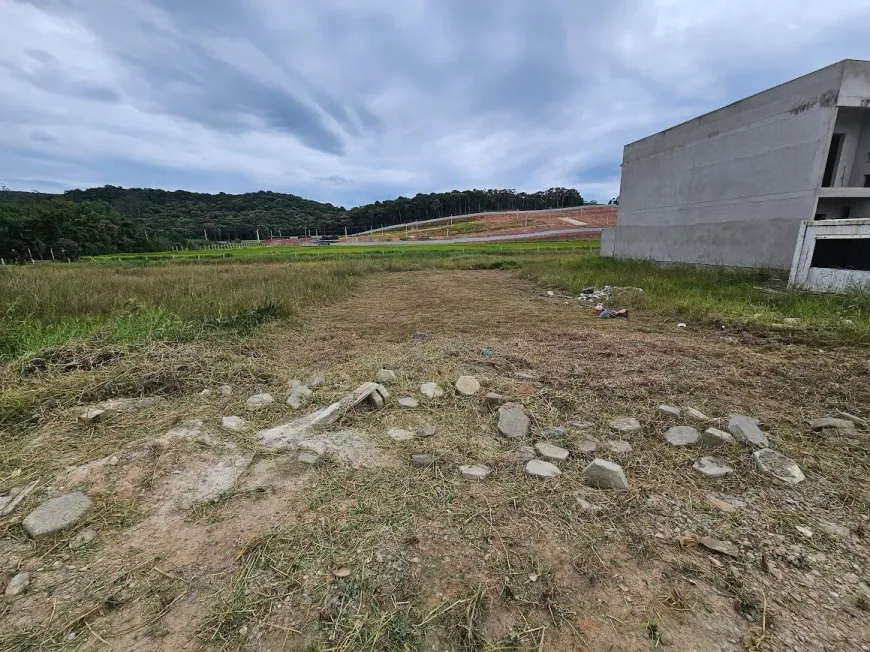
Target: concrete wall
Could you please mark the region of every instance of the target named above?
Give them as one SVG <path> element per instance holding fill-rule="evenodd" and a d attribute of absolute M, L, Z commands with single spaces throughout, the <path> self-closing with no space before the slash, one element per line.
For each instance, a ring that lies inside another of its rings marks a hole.
<path fill-rule="evenodd" d="M 812 218 L 834 121 L 840 88 L 846 62 L 841 62 L 626 146 L 624 154 L 615 256 L 730 266 L 763 266 L 790 268 L 801 221 Z M 853 93 L 862 88 L 862 79 L 855 79 Z"/>
<path fill-rule="evenodd" d="M 616 228 L 612 227 L 610 228 L 606 228 L 601 231 L 600 250 L 600 255 L 604 257 L 613 257 L 614 255 L 615 248 Z"/>

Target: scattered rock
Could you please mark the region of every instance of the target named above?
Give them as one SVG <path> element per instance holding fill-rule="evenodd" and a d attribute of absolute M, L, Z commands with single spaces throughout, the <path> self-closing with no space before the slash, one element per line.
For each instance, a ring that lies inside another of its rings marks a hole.
<path fill-rule="evenodd" d="M 803 536 L 807 538 L 812 538 L 814 534 L 812 530 L 803 526 L 795 526 L 795 529 Z"/>
<path fill-rule="evenodd" d="M 368 395 L 366 400 L 370 403 L 377 409 L 381 409 L 385 406 L 386 400 L 383 393 L 376 388 L 375 391 L 373 391 Z M 383 386 L 378 385 L 378 389 Z"/>
<path fill-rule="evenodd" d="M 585 483 L 593 487 L 601 489 L 628 489 L 628 481 L 621 466 L 617 464 L 602 459 L 596 458 L 584 468 L 582 473 Z"/>
<path fill-rule="evenodd" d="M 692 407 L 686 407 L 684 411 L 687 417 L 695 420 L 704 421 L 708 421 L 709 417 L 703 413 L 696 409 Z"/>
<path fill-rule="evenodd" d="M 4 595 L 8 598 L 14 597 L 19 595 L 27 590 L 30 584 L 30 574 L 27 572 L 22 572 L 15 575 L 9 582 L 6 587 Z"/>
<path fill-rule="evenodd" d="M 735 415 L 730 418 L 727 426 L 728 430 L 734 437 L 736 441 L 757 448 L 769 448 L 769 443 L 768 438 L 760 429 L 758 420 L 753 418 L 740 415 Z"/>
<path fill-rule="evenodd" d="M 801 318 L 787 317 L 782 320 L 783 323 L 787 325 L 797 325 L 801 324 Z"/>
<path fill-rule="evenodd" d="M 413 431 L 408 430 L 399 428 L 390 428 L 387 433 L 390 438 L 395 441 L 408 441 L 414 439 L 416 435 Z"/>
<path fill-rule="evenodd" d="M 77 491 L 53 498 L 45 502 L 26 516 L 23 522 L 24 529 L 31 538 L 38 540 L 54 535 L 79 521 L 92 506 L 92 502 L 83 492 Z"/>
<path fill-rule="evenodd" d="M 599 514 L 603 509 L 601 506 L 592 504 L 581 497 L 575 495 L 575 499 L 579 507 L 584 511 L 588 512 L 592 514 Z"/>
<path fill-rule="evenodd" d="M 705 476 L 715 478 L 722 477 L 733 472 L 733 468 L 722 460 L 712 457 L 703 457 L 694 463 L 693 468 Z"/>
<path fill-rule="evenodd" d="M 732 513 L 737 511 L 742 505 L 742 501 L 738 501 L 730 502 L 717 497 L 711 494 L 707 494 L 706 500 L 709 505 L 714 508 L 727 513 Z"/>
<path fill-rule="evenodd" d="M 69 549 L 76 550 L 86 546 L 93 542 L 97 536 L 97 531 L 92 528 L 87 528 L 75 536 L 69 543 Z"/>
<path fill-rule="evenodd" d="M 756 466 L 759 470 L 780 480 L 791 485 L 795 485 L 805 480 L 805 476 L 799 466 L 791 459 L 775 451 L 766 448 L 753 453 L 753 459 Z"/>
<path fill-rule="evenodd" d="M 423 422 L 420 426 L 416 428 L 415 433 L 418 438 L 424 438 L 434 436 L 436 433 L 436 428 L 432 425 L 428 423 Z"/>
<path fill-rule="evenodd" d="M 702 446 L 711 447 L 717 447 L 734 442 L 734 439 L 730 433 L 711 427 L 704 431 L 700 436 L 699 442 Z"/>
<path fill-rule="evenodd" d="M 79 421 L 87 424 L 101 421 L 106 412 L 107 411 L 96 407 L 88 407 L 79 417 Z"/>
<path fill-rule="evenodd" d="M 409 408 L 413 409 L 419 407 L 419 402 L 412 397 L 400 397 L 397 402 L 401 407 Z"/>
<path fill-rule="evenodd" d="M 547 478 L 559 477 L 562 473 L 555 465 L 547 461 L 536 459 L 526 462 L 525 469 L 527 474 L 534 477 Z"/>
<path fill-rule="evenodd" d="M 310 451 L 301 451 L 297 457 L 297 462 L 299 462 L 308 465 L 315 465 L 319 461 L 320 457 L 316 452 Z"/>
<path fill-rule="evenodd" d="M 836 410 L 836 414 L 841 418 L 845 419 L 853 423 L 857 426 L 861 426 L 866 427 L 869 425 L 867 420 L 857 416 L 841 410 Z"/>
<path fill-rule="evenodd" d="M 661 413 L 666 415 L 675 417 L 679 418 L 682 412 L 680 408 L 664 404 L 658 406 L 657 410 Z"/>
<path fill-rule="evenodd" d="M 831 536 L 846 539 L 850 537 L 850 528 L 837 524 L 828 521 L 820 520 L 819 525 L 821 529 Z"/>
<path fill-rule="evenodd" d="M 674 446 L 683 446 L 695 444 L 699 441 L 700 435 L 696 429 L 690 426 L 675 426 L 668 429 L 665 434 L 665 438 L 668 443 Z"/>
<path fill-rule="evenodd" d="M 599 445 L 598 441 L 591 439 L 584 439 L 579 442 L 574 448 L 581 453 L 593 453 L 597 451 Z"/>
<path fill-rule="evenodd" d="M 505 436 L 511 438 L 521 438 L 526 436 L 528 432 L 530 421 L 522 405 L 515 403 L 508 403 L 501 406 L 498 411 L 498 418 L 497 427 L 500 433 Z"/>
<path fill-rule="evenodd" d="M 290 396 L 288 397 L 287 404 L 294 410 L 299 410 L 309 397 L 313 394 L 312 390 L 302 383 L 297 379 L 291 380 L 290 389 Z"/>
<path fill-rule="evenodd" d="M 336 578 L 344 578 L 349 577 L 351 573 L 350 569 L 346 568 L 339 568 L 331 572 L 332 576 Z"/>
<path fill-rule="evenodd" d="M 250 428 L 250 424 L 243 418 L 236 416 L 224 416 L 222 420 L 221 424 L 224 429 L 234 432 L 245 432 Z"/>
<path fill-rule="evenodd" d="M 232 395 L 233 391 L 231 386 L 224 384 L 226 385 L 221 385 L 218 389 L 219 392 L 221 396 L 228 396 Z"/>
<path fill-rule="evenodd" d="M 609 423 L 609 426 L 614 430 L 625 433 L 629 433 L 641 430 L 641 426 L 638 420 L 632 417 L 621 417 L 612 419 Z"/>
<path fill-rule="evenodd" d="M 550 439 L 561 439 L 567 436 L 567 431 L 561 427 L 556 426 L 546 428 L 540 433 L 542 437 Z"/>
<path fill-rule="evenodd" d="M 550 460 L 563 461 L 567 459 L 569 455 L 569 451 L 565 449 L 547 442 L 539 442 L 535 444 L 535 448 L 540 455 L 546 459 Z"/>
<path fill-rule="evenodd" d="M 39 480 L 35 480 L 24 487 L 15 487 L 9 490 L 7 494 L 0 496 L 0 516 L 5 516 L 11 514 L 18 506 L 37 486 Z"/>
<path fill-rule="evenodd" d="M 420 393 L 427 398 L 433 399 L 443 397 L 445 393 L 443 389 L 435 382 L 428 382 L 420 385 Z"/>
<path fill-rule="evenodd" d="M 736 545 L 730 542 L 722 541 L 709 537 L 702 537 L 699 542 L 701 545 L 709 550 L 722 554 L 736 558 L 740 556 L 739 549 Z"/>
<path fill-rule="evenodd" d="M 460 376 L 455 385 L 457 391 L 462 395 L 469 396 L 477 394 L 480 391 L 481 387 L 477 379 L 473 376 Z"/>
<path fill-rule="evenodd" d="M 537 454 L 534 448 L 530 446 L 522 446 L 512 452 L 510 456 L 513 461 L 524 463 L 536 458 Z"/>
<path fill-rule="evenodd" d="M 410 337 L 414 341 L 420 341 L 429 339 L 431 336 L 428 334 L 424 332 L 416 332 Z"/>
<path fill-rule="evenodd" d="M 205 398 L 209 397 L 213 393 L 211 389 L 203 389 L 203 390 L 199 392 L 199 396 L 203 398 Z"/>
<path fill-rule="evenodd" d="M 307 379 L 305 383 L 306 386 L 311 389 L 314 389 L 325 383 L 326 379 L 325 375 L 319 372 L 315 372 L 310 375 Z"/>
<path fill-rule="evenodd" d="M 253 410 L 261 409 L 275 402 L 271 394 L 267 393 L 262 393 L 251 396 L 247 399 L 246 404 L 247 408 Z"/>
<path fill-rule="evenodd" d="M 396 381 L 397 377 L 394 371 L 384 368 L 378 370 L 376 377 L 376 382 L 380 384 L 388 384 L 392 383 Z"/>
<path fill-rule="evenodd" d="M 423 453 L 412 454 L 412 466 L 416 468 L 426 468 L 434 464 L 434 459 L 432 455 Z"/>
<path fill-rule="evenodd" d="M 482 465 L 463 465 L 459 467 L 460 475 L 466 479 L 481 480 L 485 479 L 490 474 L 490 469 Z"/>
<path fill-rule="evenodd" d="M 818 431 L 826 429 L 842 429 L 853 430 L 855 427 L 855 423 L 851 420 L 840 418 L 824 417 L 811 422 L 811 430 Z"/>
<path fill-rule="evenodd" d="M 488 392 L 484 397 L 484 405 L 492 409 L 494 409 L 505 403 L 506 399 L 501 395 L 494 392 Z"/>
<path fill-rule="evenodd" d="M 595 424 L 591 422 L 580 419 L 576 419 L 568 422 L 568 426 L 573 429 L 578 430 L 586 430 L 594 428 Z"/>
<path fill-rule="evenodd" d="M 604 445 L 609 451 L 615 454 L 624 454 L 628 453 L 632 451 L 632 447 L 629 442 L 621 440 L 606 441 Z"/>
<path fill-rule="evenodd" d="M 118 398 L 110 399 L 100 402 L 95 406 L 109 412 L 133 412 L 144 407 L 151 405 L 161 400 L 161 397 L 143 397 L 139 398 Z"/>

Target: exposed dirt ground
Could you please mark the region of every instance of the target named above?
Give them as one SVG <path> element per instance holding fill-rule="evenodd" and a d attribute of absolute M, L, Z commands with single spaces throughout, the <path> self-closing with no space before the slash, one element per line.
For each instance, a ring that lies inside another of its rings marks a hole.
<path fill-rule="evenodd" d="M 76 423 L 83 408 L 47 410 L 38 426 L 3 447 L 0 492 L 39 479 L 39 486 L 11 516 L 0 519 L 0 571 L 4 582 L 20 571 L 30 572 L 30 589 L 0 605 L 0 650 L 165 650 L 198 649 L 295 650 L 870 650 L 870 444 L 867 430 L 811 432 L 809 420 L 843 410 L 866 418 L 870 409 L 870 354 L 864 349 L 820 349 L 738 333 L 679 327 L 638 313 L 629 320 L 596 320 L 587 304 L 556 297 L 503 271 L 438 271 L 373 275 L 352 298 L 309 314 L 299 332 L 276 324 L 199 366 L 184 345 L 160 352 L 165 364 L 197 370 L 202 384 L 129 412 L 110 412 L 95 426 Z M 390 405 L 380 411 L 364 405 L 348 413 L 334 430 L 359 434 L 370 446 L 354 467 L 327 455 L 312 467 L 296 461 L 296 452 L 262 450 L 254 432 L 232 433 L 220 428 L 221 416 L 242 415 L 256 429 L 282 424 L 295 416 L 286 403 L 289 380 L 322 371 L 327 381 L 313 392 L 312 405 L 325 405 L 369 379 L 383 366 L 397 372 Z M 798 486 L 785 485 L 751 467 L 751 450 L 735 443 L 713 453 L 729 462 L 735 473 L 713 480 L 693 471 L 692 462 L 709 451 L 668 446 L 662 435 L 670 425 L 720 426 L 735 412 L 761 419 L 775 449 L 796 460 L 808 478 Z M 46 497 L 75 489 L 84 490 L 96 504 L 81 523 L 55 537 L 33 543 L 23 532 L 20 521 Z M 513 455 L 549 426 L 564 426 L 568 436 L 553 442 L 572 451 L 559 479 L 530 479 Z M 581 441 L 627 439 L 631 452 L 598 454 L 621 464 L 630 482 L 629 491 L 594 490 L 582 484 L 581 470 L 595 455 L 582 452 Z M 533 422 L 527 441 L 501 437 L 481 395 L 493 390 L 524 405 Z M 696 408 L 712 418 L 708 424 L 664 416 L 655 409 L 660 403 Z M 435 427 L 436 435 L 397 443 L 386 435 L 388 428 L 416 428 L 425 422 Z M 479 397 L 457 397 L 451 385 L 462 373 L 475 375 L 484 386 Z M 644 430 L 623 436 L 608 429 L 609 419 L 636 416 Z M 738 556 L 725 556 L 697 545 L 703 535 L 734 543 Z M 485 464 L 493 473 L 480 482 L 459 477 L 460 464 Z M 250 394 L 272 392 L 276 403 L 253 413 L 244 407 Z M 442 399 L 424 399 L 418 387 L 433 380 L 448 392 Z M 431 453 L 437 462 L 427 469 L 412 468 L 410 457 L 416 452 Z M 93 542 L 73 550 L 70 543 L 87 528 L 98 532 Z M 394 400 L 407 395 L 421 400 L 417 409 L 401 409 Z M 234 388 L 228 397 L 216 391 L 225 382 Z M 132 353 L 113 364 L 131 364 Z"/>

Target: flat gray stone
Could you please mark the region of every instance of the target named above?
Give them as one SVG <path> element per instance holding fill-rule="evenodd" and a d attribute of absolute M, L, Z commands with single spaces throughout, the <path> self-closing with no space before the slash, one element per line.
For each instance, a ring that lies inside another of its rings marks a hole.
<path fill-rule="evenodd" d="M 210 389 L 203 389 L 203 390 L 199 392 L 199 396 L 205 398 L 209 397 L 214 392 Z"/>
<path fill-rule="evenodd" d="M 675 426 L 668 429 L 665 434 L 665 438 L 668 443 L 674 446 L 680 446 L 693 445 L 699 441 L 700 435 L 696 429 L 690 426 Z"/>
<path fill-rule="evenodd" d="M 243 418 L 236 416 L 224 416 L 222 420 L 221 424 L 224 429 L 234 432 L 244 432 L 250 429 L 250 424 Z"/>
<path fill-rule="evenodd" d="M 69 549 L 76 550 L 86 546 L 93 542 L 97 536 L 97 531 L 92 528 L 87 528 L 75 536 L 69 543 Z"/>
<path fill-rule="evenodd" d="M 459 473 L 463 478 L 475 480 L 483 480 L 489 475 L 490 469 L 482 465 L 463 465 L 459 467 Z"/>
<path fill-rule="evenodd" d="M 708 421 L 710 420 L 708 416 L 702 412 L 692 407 L 686 407 L 684 411 L 686 417 L 696 420 L 701 421 Z"/>
<path fill-rule="evenodd" d="M 313 394 L 313 391 L 296 379 L 291 382 L 291 390 L 288 398 L 287 403 L 293 410 L 297 410 L 301 408 Z"/>
<path fill-rule="evenodd" d="M 158 395 L 154 397 L 128 398 L 118 398 L 108 399 L 97 404 L 96 407 L 111 412 L 133 412 L 145 407 L 152 405 L 162 400 Z"/>
<path fill-rule="evenodd" d="M 552 478 L 561 476 L 562 473 L 559 468 L 550 462 L 538 459 L 534 459 L 527 462 L 525 466 L 525 470 L 527 474 L 534 477 L 547 478 Z"/>
<path fill-rule="evenodd" d="M 561 447 L 552 444 L 548 442 L 537 442 L 534 447 L 540 455 L 546 459 L 550 460 L 561 461 L 568 459 L 569 455 L 569 451 Z"/>
<path fill-rule="evenodd" d="M 481 388 L 480 384 L 474 376 L 460 376 L 455 385 L 457 392 L 462 395 L 469 396 L 477 394 Z"/>
<path fill-rule="evenodd" d="M 740 556 L 739 549 L 737 546 L 732 543 L 715 539 L 710 537 L 705 537 L 700 540 L 700 544 L 709 550 L 722 554 L 736 558 Z"/>
<path fill-rule="evenodd" d="M 797 325 L 801 324 L 801 318 L 787 317 L 782 320 L 783 323 L 787 325 Z"/>
<path fill-rule="evenodd" d="M 4 495 L 0 497 L 0 516 L 5 516 L 11 514 L 18 506 L 37 486 L 39 480 L 35 480 L 23 487 L 15 487 L 11 489 Z"/>
<path fill-rule="evenodd" d="M 17 574 L 10 580 L 5 589 L 4 595 L 8 598 L 11 598 L 19 595 L 27 590 L 30 584 L 30 574 L 27 572 L 22 572 Z"/>
<path fill-rule="evenodd" d="M 375 390 L 368 396 L 366 400 L 373 405 L 374 405 L 375 409 L 382 409 L 385 405 L 385 399 L 382 393 L 377 390 Z"/>
<path fill-rule="evenodd" d="M 700 436 L 699 443 L 703 446 L 711 448 L 733 443 L 734 439 L 730 433 L 712 427 L 705 430 Z"/>
<path fill-rule="evenodd" d="M 306 380 L 305 385 L 311 389 L 314 389 L 325 383 L 326 379 L 325 375 L 319 372 L 315 372 L 310 375 Z"/>
<path fill-rule="evenodd" d="M 561 439 L 567 436 L 567 431 L 561 427 L 556 426 L 550 427 L 544 429 L 540 434 L 542 437 L 550 439 Z"/>
<path fill-rule="evenodd" d="M 811 429 L 817 431 L 827 429 L 841 429 L 854 430 L 855 424 L 853 421 L 839 418 L 826 417 L 824 418 L 817 419 L 811 422 Z"/>
<path fill-rule="evenodd" d="M 586 430 L 594 428 L 595 424 L 592 422 L 579 419 L 568 421 L 567 425 L 571 428 L 577 430 Z"/>
<path fill-rule="evenodd" d="M 397 377 L 394 371 L 384 368 L 379 369 L 376 375 L 376 382 L 380 384 L 388 384 L 392 383 L 396 381 Z"/>
<path fill-rule="evenodd" d="M 412 466 L 416 468 L 426 468 L 434 464 L 434 459 L 432 455 L 422 453 L 412 454 Z"/>
<path fill-rule="evenodd" d="M 677 407 L 664 404 L 657 406 L 657 410 L 661 413 L 670 416 L 679 418 L 681 415 L 681 409 Z"/>
<path fill-rule="evenodd" d="M 760 429 L 758 420 L 753 418 L 740 415 L 735 415 L 730 418 L 727 426 L 728 430 L 733 436 L 735 440 L 743 444 L 751 446 L 755 448 L 769 448 L 769 441 L 766 435 Z"/>
<path fill-rule="evenodd" d="M 311 465 L 315 465 L 319 461 L 320 457 L 316 452 L 310 451 L 302 451 L 297 457 L 297 461 L 304 464 Z"/>
<path fill-rule="evenodd" d="M 733 472 L 733 468 L 724 461 L 720 459 L 712 457 L 702 457 L 694 463 L 693 468 L 704 476 L 708 477 L 717 478 L 722 477 Z"/>
<path fill-rule="evenodd" d="M 271 394 L 267 393 L 261 393 L 252 396 L 247 399 L 246 404 L 247 408 L 253 410 L 261 409 L 275 402 Z"/>
<path fill-rule="evenodd" d="M 534 448 L 530 446 L 521 446 L 510 454 L 510 458 L 514 461 L 524 463 L 536 458 L 537 454 Z"/>
<path fill-rule="evenodd" d="M 408 441 L 414 439 L 416 435 L 413 431 L 405 429 L 399 428 L 392 428 L 387 431 L 388 436 L 394 441 L 400 442 L 401 441 Z"/>
<path fill-rule="evenodd" d="M 839 417 L 850 421 L 856 425 L 866 427 L 868 426 L 868 421 L 862 418 L 844 411 L 837 409 L 836 413 Z"/>
<path fill-rule="evenodd" d="M 619 417 L 611 420 L 609 423 L 610 428 L 619 432 L 628 433 L 639 431 L 643 428 L 637 419 L 632 417 Z"/>
<path fill-rule="evenodd" d="M 592 453 L 596 452 L 599 446 L 599 442 L 595 440 L 591 439 L 584 439 L 579 442 L 574 448 L 581 453 Z"/>
<path fill-rule="evenodd" d="M 53 498 L 45 502 L 27 515 L 23 522 L 24 529 L 31 538 L 37 540 L 49 537 L 75 524 L 87 513 L 92 506 L 92 501 L 83 492 L 77 491 Z"/>
<path fill-rule="evenodd" d="M 760 471 L 788 484 L 795 485 L 805 480 L 805 476 L 799 466 L 791 459 L 777 452 L 770 449 L 762 449 L 753 453 L 753 460 L 755 465 Z"/>
<path fill-rule="evenodd" d="M 424 438 L 434 436 L 436 433 L 436 429 L 433 425 L 424 422 L 416 428 L 415 433 L 418 438 Z"/>
<path fill-rule="evenodd" d="M 80 422 L 88 424 L 97 422 L 102 420 L 106 412 L 107 411 L 96 407 L 88 407 L 79 417 Z"/>
<path fill-rule="evenodd" d="M 229 385 L 221 385 L 218 389 L 220 395 L 223 396 L 228 396 L 232 395 L 233 391 L 231 386 Z"/>
<path fill-rule="evenodd" d="M 596 458 L 585 467 L 582 473 L 584 481 L 587 485 L 601 489 L 617 489 L 621 490 L 628 489 L 628 481 L 621 466 L 612 462 L 605 460 Z"/>
<path fill-rule="evenodd" d="M 595 505 L 587 501 L 579 496 L 575 496 L 576 501 L 581 510 L 596 515 L 601 513 L 604 509 L 599 505 Z"/>
<path fill-rule="evenodd" d="M 424 396 L 431 399 L 436 399 L 444 396 L 445 392 L 436 382 L 428 382 L 422 384 L 420 387 L 420 393 Z"/>
<path fill-rule="evenodd" d="M 529 429 L 530 421 L 522 405 L 515 403 L 508 403 L 501 406 L 498 410 L 498 416 L 497 429 L 503 435 L 510 438 L 521 438 L 526 436 Z"/>
<path fill-rule="evenodd" d="M 629 442 L 621 440 L 606 441 L 603 446 L 612 453 L 617 454 L 625 454 L 632 451 L 632 447 Z"/>
<path fill-rule="evenodd" d="M 419 402 L 412 397 L 402 397 L 398 399 L 397 403 L 402 407 L 411 409 L 419 407 Z"/>
<path fill-rule="evenodd" d="M 484 397 L 484 405 L 492 409 L 494 409 L 505 403 L 508 400 L 503 396 L 494 392 L 488 392 Z"/>

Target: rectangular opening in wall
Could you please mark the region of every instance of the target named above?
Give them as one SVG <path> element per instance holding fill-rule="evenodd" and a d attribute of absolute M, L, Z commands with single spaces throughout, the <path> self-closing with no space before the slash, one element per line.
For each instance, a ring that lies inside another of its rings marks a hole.
<path fill-rule="evenodd" d="M 827 238 L 816 240 L 810 267 L 837 269 L 842 269 L 870 271 L 870 238 Z"/>
<path fill-rule="evenodd" d="M 822 213 L 816 213 L 814 219 L 816 221 L 822 221 L 826 219 L 826 214 Z"/>
<path fill-rule="evenodd" d="M 825 168 L 822 183 L 822 187 L 831 187 L 834 175 L 837 165 L 843 141 L 844 134 L 835 133 L 832 137 Z"/>
<path fill-rule="evenodd" d="M 865 188 L 870 188 L 870 174 L 865 174 L 864 177 L 864 184 L 863 184 Z"/>

